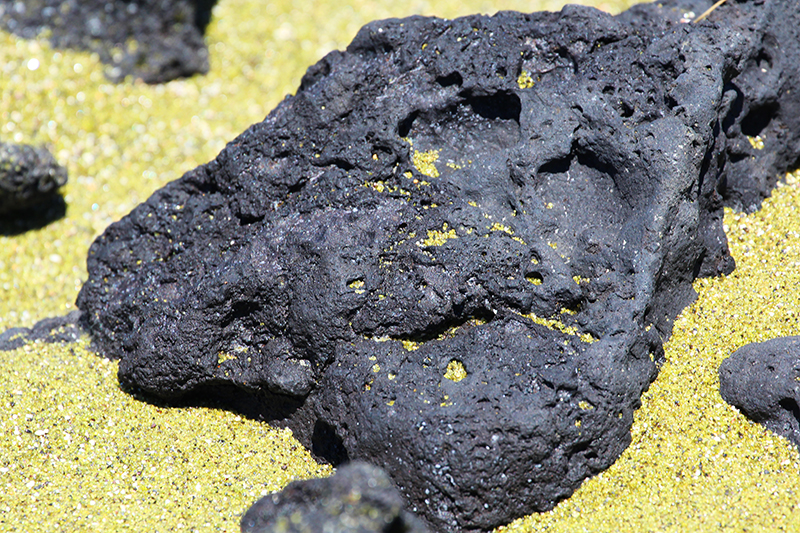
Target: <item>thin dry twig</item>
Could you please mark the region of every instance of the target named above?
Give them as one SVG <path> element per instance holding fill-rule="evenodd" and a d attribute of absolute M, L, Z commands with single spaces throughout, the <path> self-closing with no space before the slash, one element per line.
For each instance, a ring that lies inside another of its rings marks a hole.
<path fill-rule="evenodd" d="M 707 17 L 717 8 L 726 2 L 728 0 L 719 0 L 703 13 L 692 22 L 698 23 Z"/>

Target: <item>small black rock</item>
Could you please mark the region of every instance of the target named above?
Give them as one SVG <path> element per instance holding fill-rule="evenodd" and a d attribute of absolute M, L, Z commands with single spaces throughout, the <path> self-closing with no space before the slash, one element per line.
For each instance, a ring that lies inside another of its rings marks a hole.
<path fill-rule="evenodd" d="M 58 189 L 67 183 L 67 170 L 58 164 L 48 150 L 42 147 L 4 143 L 0 142 L 0 218 L 23 216 L 33 213 L 42 206 L 51 204 L 58 193 Z"/>
<path fill-rule="evenodd" d="M 280 492 L 263 497 L 248 510 L 241 521 L 241 533 L 272 533 L 280 531 L 287 533 L 426 533 L 427 529 L 419 519 L 404 510 L 405 504 L 401 495 L 385 472 L 378 468 L 363 462 L 353 462 L 339 468 L 333 477 L 292 482 Z"/>
<path fill-rule="evenodd" d="M 36 38 L 44 29 L 49 32 L 51 42 L 54 47 L 83 49 L 98 53 L 102 61 L 110 66 L 106 73 L 110 79 L 119 82 L 129 75 L 143 79 L 146 83 L 159 83 L 208 71 L 208 53 L 203 36 L 216 0 L 27 0 L 23 2 L 16 0 L 0 0 L 0 27 L 24 38 Z"/>
<path fill-rule="evenodd" d="M 789 440 L 800 448 L 800 336 L 792 336 L 746 345 L 735 352 L 722 363 L 719 370 L 720 384 L 720 392 L 725 401 L 741 410 L 747 417 Z"/>
<path fill-rule="evenodd" d="M 6 351 L 16 349 L 31 341 L 39 341 L 51 343 L 59 342 L 64 343 L 77 341 L 83 333 L 79 325 L 80 311 L 75 310 L 64 316 L 43 319 L 30 328 L 20 327 L 9 329 L 0 334 L 0 351 Z"/>

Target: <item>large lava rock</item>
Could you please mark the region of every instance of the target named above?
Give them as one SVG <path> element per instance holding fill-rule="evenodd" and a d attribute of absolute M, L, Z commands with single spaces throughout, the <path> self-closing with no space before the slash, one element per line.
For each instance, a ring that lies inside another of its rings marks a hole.
<path fill-rule="evenodd" d="M 386 473 L 377 467 L 361 462 L 354 462 L 339 468 L 335 474 L 329 478 L 295 481 L 279 492 L 263 497 L 246 512 L 241 521 L 242 533 L 270 533 L 279 531 L 287 533 L 427 533 L 425 526 L 418 518 L 405 511 L 403 499 Z"/>
<path fill-rule="evenodd" d="M 673 316 L 693 298 L 692 279 L 734 269 L 721 225 L 723 193 L 734 201 L 758 197 L 800 153 L 797 134 L 799 14 L 784 1 L 724 4 L 702 25 L 680 23 L 685 11 L 701 12 L 710 2 L 652 4 L 613 17 L 590 8 L 567 6 L 559 13 L 505 13 L 448 20 L 421 17 L 373 22 L 362 29 L 345 52 L 333 52 L 308 71 L 297 93 L 227 146 L 216 159 L 164 187 L 103 234 L 89 249 L 89 277 L 78 298 L 83 323 L 104 353 L 120 358 L 120 381 L 163 398 L 218 395 L 251 415 L 289 426 L 314 453 L 335 463 L 361 457 L 385 468 L 416 511 L 438 531 L 486 530 L 532 511 L 550 509 L 588 477 L 608 467 L 629 443 L 633 410 L 656 373 Z"/>
<path fill-rule="evenodd" d="M 773 339 L 764 342 L 748 344 L 735 352 L 722 363 L 719 370 L 721 396 L 729 403 L 737 407 L 748 417 L 789 440 L 800 448 L 800 336 Z"/>
<path fill-rule="evenodd" d="M 23 2 L 16 0 L 0 0 L 0 27 L 25 38 L 33 38 L 46 31 L 54 47 L 83 49 L 98 53 L 102 61 L 111 66 L 107 71 L 108 78 L 120 82 L 128 75 L 141 78 L 148 83 L 159 83 L 208 71 L 208 54 L 203 37 L 215 0 L 27 0 Z"/>

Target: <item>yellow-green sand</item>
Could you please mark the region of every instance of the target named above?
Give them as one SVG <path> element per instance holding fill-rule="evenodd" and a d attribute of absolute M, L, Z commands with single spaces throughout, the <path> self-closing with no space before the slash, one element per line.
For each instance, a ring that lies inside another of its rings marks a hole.
<path fill-rule="evenodd" d="M 90 243 L 109 223 L 118 220 L 162 185 L 214 157 L 222 147 L 252 123 L 262 120 L 285 94 L 294 92 L 305 69 L 331 49 L 345 47 L 360 26 L 372 19 L 421 13 L 447 17 L 506 9 L 529 11 L 560 8 L 561 2 L 450 0 L 401 4 L 389 1 L 319 3 L 310 1 L 220 0 L 207 34 L 212 70 L 208 75 L 152 87 L 140 83 L 110 84 L 103 78 L 103 66 L 91 54 L 52 50 L 42 41 L 24 41 L 0 32 L 0 140 L 48 145 L 60 163 L 68 166 L 67 217 L 42 229 L 0 239 L 0 331 L 71 311 L 85 274 L 85 257 Z M 118 389 L 115 363 L 89 353 L 84 342 L 66 346 L 31 344 L 0 356 L 0 531 L 237 531 L 240 514 L 263 493 L 279 489 L 291 480 L 330 473 L 330 467 L 317 465 L 290 434 L 228 412 L 203 408 L 169 408 L 142 402 Z M 719 397 L 716 371 L 721 360 L 743 344 L 796 333 L 799 319 L 795 291 L 800 278 L 800 173 L 775 192 L 760 211 L 747 217 L 726 211 L 726 227 L 738 268 L 730 277 L 696 282 L 699 299 L 676 320 L 673 336 L 666 347 L 667 362 L 636 413 L 632 445 L 609 470 L 585 482 L 577 493 L 550 512 L 518 520 L 508 531 L 800 531 L 800 461 L 793 445 L 745 419 Z M 633 1 L 586 2 L 616 12 Z"/>

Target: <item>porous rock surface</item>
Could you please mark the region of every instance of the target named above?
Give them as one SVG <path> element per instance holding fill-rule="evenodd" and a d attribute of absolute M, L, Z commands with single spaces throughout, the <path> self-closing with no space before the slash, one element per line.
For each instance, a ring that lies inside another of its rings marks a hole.
<path fill-rule="evenodd" d="M 8 329 L 0 334 L 0 351 L 7 351 L 19 348 L 29 342 L 38 341 L 50 343 L 62 343 L 75 342 L 80 339 L 82 332 L 78 324 L 80 317 L 80 311 L 73 311 L 66 315 L 46 318 L 39 321 L 30 328 L 18 327 Z"/>
<path fill-rule="evenodd" d="M 789 440 L 800 448 L 800 336 L 771 339 L 765 342 L 749 344 L 739 349 L 722 362 L 719 371 L 721 396 L 730 404 L 738 408 L 748 417 Z"/>
<path fill-rule="evenodd" d="M 734 267 L 721 225 L 723 200 L 758 203 L 778 174 L 798 159 L 797 95 L 798 13 L 782 1 L 728 2 L 700 25 L 679 22 L 687 11 L 702 12 L 711 2 L 664 2 L 636 7 L 616 18 L 586 7 L 567 6 L 559 13 L 511 13 L 446 20 L 419 17 L 373 22 L 362 29 L 345 52 L 333 52 L 308 70 L 297 93 L 232 142 L 213 160 L 166 186 L 99 237 L 88 253 L 89 278 L 77 299 L 83 322 L 100 350 L 119 359 L 122 384 L 165 398 L 218 395 L 246 413 L 289 427 L 317 455 L 332 462 L 363 458 L 386 469 L 415 512 L 438 531 L 484 531 L 533 511 L 550 509 L 588 477 L 608 467 L 629 443 L 633 411 L 656 374 L 673 316 L 695 297 L 690 283 L 697 276 L 730 272 Z M 763 134 L 763 151 L 747 139 Z"/>
<path fill-rule="evenodd" d="M 58 189 L 67 183 L 67 169 L 57 164 L 53 156 L 46 148 L 27 145 L 0 142 L 0 218 L 12 216 L 23 216 L 25 212 L 49 203 L 58 195 Z"/>
<path fill-rule="evenodd" d="M 287 533 L 426 533 L 427 529 L 420 519 L 404 510 L 405 503 L 402 496 L 384 471 L 367 463 L 357 461 L 341 467 L 329 478 L 295 481 L 286 486 L 282 491 L 263 497 L 246 512 L 241 521 L 241 533 L 270 533 L 279 531 Z"/>
<path fill-rule="evenodd" d="M 54 47 L 86 50 L 98 53 L 101 60 L 109 66 L 105 74 L 112 80 L 118 82 L 130 75 L 142 79 L 148 83 L 158 83 L 209 71 L 208 54 L 203 37 L 205 29 L 210 21 L 212 8 L 216 0 L 17 0 L 0 0 L 0 28 L 28 39 L 34 38 L 45 32 Z"/>

